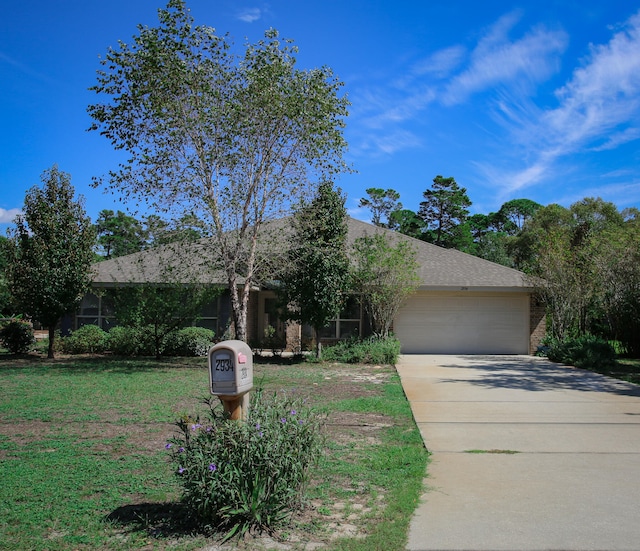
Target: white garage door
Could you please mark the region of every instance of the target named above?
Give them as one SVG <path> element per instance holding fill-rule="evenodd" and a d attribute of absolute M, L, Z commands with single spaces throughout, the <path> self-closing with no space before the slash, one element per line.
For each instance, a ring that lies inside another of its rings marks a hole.
<path fill-rule="evenodd" d="M 529 342 L 529 297 L 524 294 L 497 293 L 489 294 L 421 292 L 410 298 L 400 310 L 394 322 L 394 332 L 402 344 L 402 353 L 467 354 L 527 354 Z"/>

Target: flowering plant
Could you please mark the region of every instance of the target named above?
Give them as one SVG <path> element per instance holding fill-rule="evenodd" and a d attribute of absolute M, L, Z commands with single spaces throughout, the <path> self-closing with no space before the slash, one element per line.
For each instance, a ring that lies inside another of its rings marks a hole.
<path fill-rule="evenodd" d="M 322 427 L 325 417 L 307 406 L 302 399 L 282 394 L 274 394 L 268 397 L 260 390 L 252 393 L 247 421 L 241 422 L 230 421 L 215 398 L 206 401 L 209 407 L 206 419 L 184 415 L 176 424 L 180 432 L 167 444 L 175 472 L 183 487 L 182 499 L 190 514 L 203 526 L 226 532 L 225 539 L 251 531 L 270 530 L 287 520 L 292 512 L 300 508 L 310 469 L 315 465 L 323 448 Z"/>

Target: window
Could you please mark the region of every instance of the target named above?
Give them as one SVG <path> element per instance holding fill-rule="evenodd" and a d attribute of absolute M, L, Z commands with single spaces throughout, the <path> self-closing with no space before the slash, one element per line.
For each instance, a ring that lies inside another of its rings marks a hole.
<path fill-rule="evenodd" d="M 218 335 L 218 328 L 220 297 L 216 297 L 215 299 L 204 307 L 195 323 L 195 326 L 212 330 Z"/>
<path fill-rule="evenodd" d="M 107 296 L 101 296 L 90 293 L 83 297 L 76 315 L 76 329 L 86 325 L 96 325 L 106 331 L 117 324 L 114 315 L 113 307 Z"/>
<path fill-rule="evenodd" d="M 98 295 L 91 293 L 84 296 L 77 311 L 75 325 L 77 329 L 85 325 L 96 325 L 107 331 L 118 324 L 115 315 L 114 308 L 108 292 Z M 194 325 L 213 330 L 217 336 L 219 328 L 218 324 L 219 320 L 220 300 L 219 296 L 203 308 L 199 318 Z"/>
<path fill-rule="evenodd" d="M 320 334 L 321 338 L 334 339 L 347 339 L 361 336 L 361 304 L 360 297 L 352 295 L 348 299 L 345 305 L 341 311 L 337 319 L 331 321 L 328 326 L 321 330 Z"/>

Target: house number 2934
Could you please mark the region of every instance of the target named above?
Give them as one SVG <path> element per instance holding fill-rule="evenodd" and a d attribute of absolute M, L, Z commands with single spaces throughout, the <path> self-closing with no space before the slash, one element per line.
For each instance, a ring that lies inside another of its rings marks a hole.
<path fill-rule="evenodd" d="M 215 370 L 218 371 L 225 372 L 234 371 L 234 366 L 232 360 L 229 358 L 217 358 L 215 361 Z"/>

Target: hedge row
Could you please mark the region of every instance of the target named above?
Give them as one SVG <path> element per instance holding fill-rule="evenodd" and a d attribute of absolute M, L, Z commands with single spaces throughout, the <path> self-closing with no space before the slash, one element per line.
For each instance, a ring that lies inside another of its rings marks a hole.
<path fill-rule="evenodd" d="M 78 354 L 111 352 L 116 355 L 133 356 L 146 356 L 155 354 L 154 339 L 154 330 L 152 326 L 144 327 L 134 327 L 116 326 L 107 333 L 97 326 L 93 325 L 85 325 L 67 336 L 60 339 L 60 348 L 62 352 L 70 354 Z M 202 327 L 189 327 L 167 333 L 162 342 L 161 349 L 162 356 L 205 356 L 213 343 L 215 335 L 213 331 Z"/>

